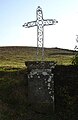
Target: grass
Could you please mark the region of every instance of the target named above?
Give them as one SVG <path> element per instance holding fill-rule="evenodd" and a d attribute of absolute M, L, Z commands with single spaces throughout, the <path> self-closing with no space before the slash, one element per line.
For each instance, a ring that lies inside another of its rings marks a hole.
<path fill-rule="evenodd" d="M 24 69 L 14 70 L 14 71 L 10 69 L 11 70 L 2 71 L 4 70 L 0 71 L 0 120 L 15 120 L 20 119 L 18 120 L 25 119 L 27 115 L 27 89 L 26 85 L 27 87 L 26 79 L 24 79 L 24 77 L 26 70 Z"/>
<path fill-rule="evenodd" d="M 36 55 L 36 48 L 32 47 L 0 47 L 0 120 L 25 120 L 31 116 L 34 116 L 40 118 L 37 120 L 52 120 L 52 116 L 44 115 L 40 115 L 31 111 L 30 109 L 28 110 L 29 103 L 28 105 L 27 101 L 27 97 L 28 93 L 27 83 L 26 70 L 25 61 L 35 61 Z M 68 50 L 56 48 L 45 48 L 45 60 L 48 61 L 54 61 L 58 63 L 56 64 L 67 65 L 71 64 L 72 59 L 75 53 L 76 52 Z M 41 58 L 40 59 L 41 61 Z"/>
<path fill-rule="evenodd" d="M 0 66 L 5 67 L 3 66 L 8 66 L 17 68 L 21 68 L 25 67 L 25 61 L 35 61 L 36 59 L 36 48 L 34 47 L 0 47 Z M 54 61 L 58 63 L 56 64 L 67 65 L 68 65 L 72 63 L 72 61 L 71 63 L 73 57 L 75 53 L 75 51 L 63 49 L 57 48 L 45 48 L 44 53 L 45 53 L 44 58 L 45 61 Z M 40 50 L 39 60 L 41 60 L 41 52 Z"/>
<path fill-rule="evenodd" d="M 30 109 L 31 107 L 29 103 L 28 105 L 28 98 L 27 100 L 28 92 L 28 88 L 26 73 L 26 69 L 22 69 L 22 68 L 17 70 L 17 69 L 13 71 L 13 69 L 12 71 L 10 67 L 10 70 L 4 70 L 0 71 L 0 120 L 29 120 L 31 116 L 32 117 L 36 119 L 34 120 L 52 120 L 52 115 L 40 114 L 39 114 L 35 112 Z"/>

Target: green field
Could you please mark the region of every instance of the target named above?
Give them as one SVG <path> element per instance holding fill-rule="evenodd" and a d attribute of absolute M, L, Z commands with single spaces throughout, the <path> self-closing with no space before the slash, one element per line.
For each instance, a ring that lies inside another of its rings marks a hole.
<path fill-rule="evenodd" d="M 32 47 L 0 47 L 0 120 L 31 120 L 30 117 L 35 120 L 52 120 L 52 115 L 40 114 L 39 114 L 35 112 L 30 109 L 31 106 L 28 104 L 27 99 L 28 87 L 26 75 L 27 74 L 26 71 L 25 61 L 35 61 L 36 55 L 36 48 Z M 72 58 L 74 57 L 75 53 L 76 52 L 68 50 L 56 48 L 45 48 L 45 61 L 54 61 L 58 63 L 56 64 L 67 65 L 72 64 Z M 41 58 L 40 59 L 41 61 Z"/>
<path fill-rule="evenodd" d="M 36 59 L 36 48 L 34 47 L 0 47 L 0 67 L 6 67 L 10 66 L 8 67 L 13 67 L 17 68 L 18 67 L 20 68 L 25 67 L 25 61 L 35 61 Z M 44 60 L 47 61 L 54 61 L 58 63 L 56 64 L 67 65 L 72 64 L 72 59 L 75 53 L 75 51 L 63 49 L 57 48 L 45 48 L 44 51 L 45 56 L 44 54 Z M 39 56 L 39 60 L 41 60 L 41 56 L 40 54 Z M 39 53 L 41 54 L 41 52 Z"/>

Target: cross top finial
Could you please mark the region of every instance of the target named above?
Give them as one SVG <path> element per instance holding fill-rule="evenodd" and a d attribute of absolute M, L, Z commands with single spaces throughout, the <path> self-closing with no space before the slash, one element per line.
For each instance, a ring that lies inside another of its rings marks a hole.
<path fill-rule="evenodd" d="M 39 5 L 37 9 L 41 9 L 41 7 Z"/>

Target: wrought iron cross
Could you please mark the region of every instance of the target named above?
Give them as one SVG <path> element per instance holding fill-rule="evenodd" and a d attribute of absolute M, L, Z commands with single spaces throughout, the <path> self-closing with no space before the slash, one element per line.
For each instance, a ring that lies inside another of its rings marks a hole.
<path fill-rule="evenodd" d="M 54 19 L 45 19 L 47 20 L 43 19 L 43 14 L 42 10 L 40 6 L 39 5 L 36 11 L 36 19 L 37 17 L 36 21 L 34 21 L 28 22 L 23 25 L 23 27 L 28 28 L 32 27 L 37 26 L 37 54 L 36 52 L 37 56 L 37 60 L 38 62 L 39 52 L 39 47 L 43 48 L 42 49 L 42 62 L 44 59 L 44 26 L 51 25 L 56 25 L 54 24 L 59 22 Z"/>

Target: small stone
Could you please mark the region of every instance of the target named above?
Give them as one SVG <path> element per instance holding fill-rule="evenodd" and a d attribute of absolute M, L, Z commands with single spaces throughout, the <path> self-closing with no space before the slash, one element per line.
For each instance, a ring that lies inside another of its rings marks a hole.
<path fill-rule="evenodd" d="M 52 81 L 52 85 L 54 83 L 53 79 Z"/>
<path fill-rule="evenodd" d="M 40 76 L 37 77 L 40 78 Z"/>
<path fill-rule="evenodd" d="M 54 102 L 54 96 L 55 95 L 51 96 L 51 97 Z"/>
<path fill-rule="evenodd" d="M 48 82 L 51 82 L 51 79 L 48 79 Z"/>
<path fill-rule="evenodd" d="M 39 91 L 41 89 L 39 86 Z"/>
<path fill-rule="evenodd" d="M 51 91 L 49 91 L 49 94 L 51 94 Z"/>
<path fill-rule="evenodd" d="M 50 90 L 52 91 L 52 87 Z"/>
<path fill-rule="evenodd" d="M 31 77 L 32 78 L 33 78 L 32 74 Z"/>
<path fill-rule="evenodd" d="M 54 65 L 50 67 L 54 69 L 56 67 Z"/>
<path fill-rule="evenodd" d="M 48 75 L 47 72 L 43 72 L 41 73 L 45 76 Z"/>
<path fill-rule="evenodd" d="M 47 83 L 47 81 L 44 82 Z"/>
<path fill-rule="evenodd" d="M 53 75 L 55 74 L 51 74 L 51 77 L 55 76 Z"/>
<path fill-rule="evenodd" d="M 49 82 L 47 86 L 50 87 L 50 83 Z"/>
<path fill-rule="evenodd" d="M 29 74 L 28 77 L 29 78 L 30 78 Z"/>
<path fill-rule="evenodd" d="M 52 90 L 52 93 L 54 93 L 54 90 Z"/>
<path fill-rule="evenodd" d="M 47 88 L 50 89 L 50 87 Z"/>

